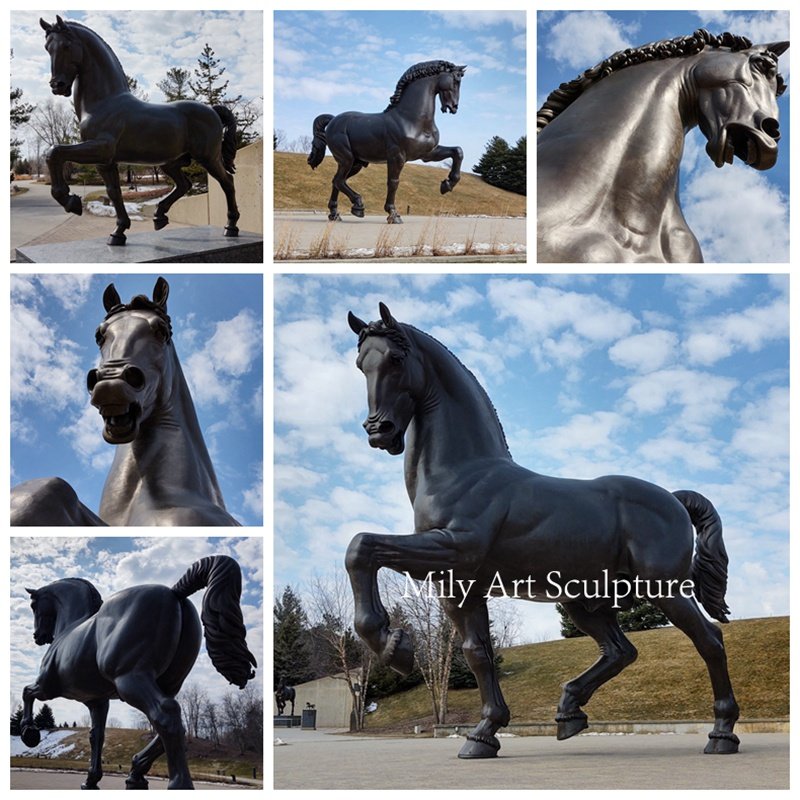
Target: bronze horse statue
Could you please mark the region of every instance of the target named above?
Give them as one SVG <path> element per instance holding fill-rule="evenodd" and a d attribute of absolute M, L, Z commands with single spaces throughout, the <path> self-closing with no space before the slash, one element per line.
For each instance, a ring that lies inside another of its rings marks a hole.
<path fill-rule="evenodd" d="M 370 163 L 387 163 L 387 194 L 384 209 L 389 223 L 403 223 L 395 207 L 395 199 L 402 169 L 406 162 L 416 160 L 427 162 L 452 159 L 449 176 L 440 183 L 441 194 L 451 192 L 460 179 L 463 154 L 461 147 L 439 146 L 439 131 L 435 123 L 436 96 L 440 98 L 442 112 L 455 114 L 458 108 L 461 82 L 467 67 L 440 60 L 416 63 L 402 75 L 386 109 L 381 113 L 344 112 L 336 116 L 325 114 L 318 116 L 313 122 L 313 141 L 308 163 L 313 169 L 321 164 L 328 146 L 338 165 L 329 202 L 329 221 L 341 220 L 338 210 L 338 195 L 341 190 L 352 202 L 351 213 L 357 217 L 364 217 L 365 212 L 362 197 L 348 185 L 347 181 Z"/>
<path fill-rule="evenodd" d="M 11 493 L 11 525 L 67 525 L 166 526 L 234 526 L 239 524 L 227 511 L 172 339 L 171 321 L 166 309 L 170 285 L 161 277 L 155 283 L 152 300 L 141 294 L 125 304 L 111 283 L 102 295 L 106 316 L 97 329 L 95 338 L 100 349 L 100 365 L 88 371 L 87 386 L 91 401 L 103 418 L 103 439 L 117 447 L 100 501 L 99 516 L 81 503 L 72 487 L 60 478 L 35 479 L 16 486 Z"/>
<path fill-rule="evenodd" d="M 537 159 L 538 207 L 537 262 L 702 262 L 700 245 L 683 217 L 678 194 L 679 169 L 686 132 L 698 125 L 707 140 L 706 152 L 717 167 L 732 163 L 735 156 L 759 171 L 771 168 L 777 160 L 779 133 L 777 98 L 786 89 L 778 70 L 778 58 L 789 46 L 788 41 L 754 46 L 749 39 L 727 33 L 715 37 L 702 28 L 690 36 L 656 42 L 617 53 L 551 93 L 537 115 Z"/>
<path fill-rule="evenodd" d="M 615 599 L 594 584 L 605 579 L 653 588 L 652 602 L 690 638 L 707 665 L 713 689 L 715 722 L 705 753 L 736 753 L 739 741 L 733 730 L 739 711 L 729 678 L 722 634 L 699 610 L 695 596 L 712 618 L 726 623 L 727 560 L 720 519 L 711 503 L 695 491 L 669 491 L 633 477 L 607 476 L 588 481 L 539 475 L 513 463 L 495 407 L 476 379 L 447 348 L 426 333 L 395 320 L 386 306 L 380 303 L 380 321 L 367 323 L 349 313 L 349 326 L 358 336 L 357 365 L 367 378 L 368 416 L 363 424 L 371 446 L 395 455 L 405 452 L 405 483 L 414 512 L 415 532 L 407 536 L 359 532 L 347 548 L 346 563 L 354 595 L 356 632 L 385 663 L 404 675 L 413 670 L 413 645 L 404 630 L 389 628 L 389 616 L 380 597 L 376 573 L 384 566 L 418 580 L 441 576 L 470 590 L 440 600 L 462 639 L 465 657 L 478 682 L 482 706 L 481 719 L 458 754 L 463 758 L 495 757 L 500 745 L 495 733 L 510 722 L 510 712 L 502 696 L 493 654 L 486 600 L 521 585 L 521 599 L 562 603 L 575 625 L 599 644 L 601 656 L 593 666 L 564 685 L 557 711 L 557 738 L 566 740 L 588 726 L 582 707 L 601 686 L 635 660 L 638 652 L 619 627 Z M 655 581 L 668 582 L 676 590 L 657 592 Z M 693 526 L 697 529 L 696 552 L 693 558 Z"/>
<path fill-rule="evenodd" d="M 218 673 L 241 689 L 255 676 L 256 660 L 247 648 L 245 627 L 240 606 L 241 570 L 232 557 L 217 555 L 197 560 L 174 586 L 139 585 L 120 591 L 104 602 L 91 582 L 78 578 L 61 579 L 38 589 L 28 589 L 35 626 L 33 637 L 37 645 L 50 645 L 42 660 L 38 679 L 23 690 L 23 715 L 20 723 L 22 740 L 28 747 L 38 746 L 41 737 L 33 719 L 33 702 L 62 697 L 84 703 L 91 714 L 91 755 L 89 771 L 82 789 L 97 789 L 103 775 L 102 756 L 109 699 L 119 699 L 146 714 L 157 736 L 133 758 L 126 789 L 148 789 L 146 774 L 156 759 L 166 753 L 169 775 L 169 789 L 194 789 L 186 760 L 186 747 L 180 707 L 175 698 L 198 657 L 204 632 L 209 657 Z M 188 596 L 206 587 L 200 620 Z"/>
<path fill-rule="evenodd" d="M 175 184 L 171 192 L 158 203 L 154 216 L 154 229 L 159 230 L 168 224 L 167 210 L 192 187 L 181 168 L 194 159 L 221 185 L 227 201 L 227 224 L 224 231 L 225 236 L 237 236 L 239 213 L 236 203 L 233 177 L 236 148 L 236 120 L 230 109 L 221 105 L 211 107 L 195 101 L 182 100 L 164 104 L 144 102 L 133 95 L 121 64 L 108 44 L 94 31 L 75 21 L 64 22 L 58 15 L 54 24 L 39 20 L 46 35 L 45 46 L 51 58 L 51 89 L 53 94 L 68 97 L 74 93 L 74 104 L 82 141 L 77 144 L 58 144 L 47 153 L 52 196 L 67 212 L 82 214 L 81 198 L 70 193 L 63 172 L 65 162 L 96 165 L 116 212 L 116 228 L 109 238 L 108 245 L 124 245 L 130 222 L 121 193 L 118 164 L 123 163 L 158 166 Z"/>
<path fill-rule="evenodd" d="M 291 703 L 291 710 L 290 715 L 294 716 L 296 693 L 295 688 L 286 685 L 285 680 L 282 679 L 278 687 L 275 692 L 275 696 L 278 714 L 281 717 L 284 713 L 287 703 Z"/>

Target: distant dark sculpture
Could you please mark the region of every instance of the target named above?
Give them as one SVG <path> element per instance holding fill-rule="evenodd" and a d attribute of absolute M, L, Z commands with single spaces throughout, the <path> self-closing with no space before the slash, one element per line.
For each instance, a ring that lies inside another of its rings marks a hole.
<path fill-rule="evenodd" d="M 786 89 L 778 70 L 778 58 L 789 46 L 788 41 L 754 46 L 749 39 L 727 33 L 715 37 L 702 29 L 689 36 L 662 41 L 619 52 L 552 92 L 537 114 L 538 262 L 702 262 L 699 243 L 684 219 L 678 196 L 678 177 L 685 133 L 698 124 L 708 141 L 706 152 L 718 168 L 736 157 L 758 170 L 767 170 L 776 163 L 779 134 L 777 98 Z"/>
<path fill-rule="evenodd" d="M 275 692 L 276 703 L 279 717 L 283 715 L 287 703 L 291 703 L 291 711 L 290 715 L 294 717 L 294 711 L 296 692 L 294 687 L 287 686 L 283 678 Z"/>
<path fill-rule="evenodd" d="M 371 446 L 396 455 L 405 452 L 405 483 L 414 510 L 415 532 L 410 535 L 359 533 L 347 549 L 346 564 L 355 596 L 355 630 L 382 661 L 404 675 L 413 670 L 413 645 L 404 630 L 392 629 L 376 583 L 378 570 L 384 566 L 418 580 L 439 579 L 460 588 L 442 598 L 443 607 L 462 638 L 465 657 L 479 684 L 483 717 L 460 751 L 460 758 L 493 758 L 501 746 L 495 734 L 511 720 L 495 669 L 486 598 L 515 591 L 523 599 L 562 603 L 576 627 L 597 640 L 602 655 L 590 669 L 565 684 L 557 711 L 557 738 L 566 740 L 588 726 L 582 707 L 599 687 L 636 659 L 637 651 L 620 629 L 611 593 L 603 591 L 603 579 L 655 587 L 654 581 L 694 582 L 694 594 L 711 617 L 726 623 L 727 559 L 719 516 L 709 501 L 693 491 L 671 492 L 636 478 L 616 476 L 577 480 L 549 477 L 526 470 L 513 462 L 494 406 L 474 376 L 438 341 L 409 325 L 398 323 L 381 303 L 381 321 L 367 323 L 349 313 L 349 326 L 358 336 L 358 366 L 367 378 L 368 413 L 364 426 Z M 713 687 L 715 723 L 705 753 L 734 753 L 739 741 L 733 731 L 739 712 L 730 683 L 721 631 L 703 616 L 690 592 L 666 591 L 651 599 L 692 641 L 707 665 Z M 693 524 L 697 528 L 696 555 L 692 558 Z"/>
<path fill-rule="evenodd" d="M 38 589 L 28 589 L 35 621 L 34 640 L 37 645 L 51 644 L 43 658 L 37 680 L 23 690 L 23 714 L 20 724 L 22 741 L 29 747 L 38 746 L 41 737 L 33 719 L 33 702 L 63 697 L 85 703 L 91 715 L 91 763 L 83 789 L 97 789 L 102 776 L 102 753 L 109 699 L 119 699 L 144 713 L 157 735 L 133 758 L 126 789 L 148 789 L 146 774 L 156 759 L 166 752 L 170 789 L 194 789 L 186 760 L 186 748 L 180 707 L 175 698 L 196 660 L 204 632 L 208 654 L 217 671 L 241 690 L 255 675 L 256 660 L 248 649 L 240 604 L 241 574 L 238 564 L 228 556 L 210 556 L 197 561 L 171 589 L 160 585 L 139 585 L 118 592 L 104 602 L 91 582 L 77 578 L 59 580 Z M 207 589 L 203 599 L 202 625 L 188 596 L 203 588 Z"/>
<path fill-rule="evenodd" d="M 168 282 L 160 277 L 155 284 L 152 301 L 140 294 L 124 305 L 112 283 L 105 289 L 103 303 L 107 315 L 95 333 L 101 356 L 100 366 L 87 372 L 87 385 L 92 402 L 104 419 L 104 441 L 118 446 L 104 486 L 98 516 L 81 503 L 72 487 L 60 478 L 36 479 L 20 484 L 11 493 L 11 525 L 24 526 L 108 525 L 129 526 L 230 526 L 239 524 L 227 511 L 172 339 L 171 319 L 167 313 Z"/>
<path fill-rule="evenodd" d="M 385 209 L 388 223 L 403 223 L 395 207 L 395 198 L 402 169 L 407 161 L 421 160 L 425 162 L 453 159 L 448 177 L 441 182 L 440 190 L 442 194 L 452 191 L 459 181 L 463 152 L 460 147 L 440 146 L 438 129 L 434 120 L 436 95 L 440 98 L 442 112 L 455 114 L 458 108 L 461 82 L 466 68 L 446 61 L 436 60 L 416 64 L 408 69 L 400 79 L 384 113 L 345 112 L 336 116 L 325 114 L 318 116 L 313 122 L 313 141 L 308 163 L 313 169 L 323 162 L 327 145 L 338 164 L 329 203 L 329 221 L 341 220 L 338 210 L 338 195 L 341 190 L 352 202 L 351 213 L 357 217 L 364 217 L 365 212 L 362 197 L 348 185 L 347 181 L 370 163 L 386 163 L 388 174 Z"/>
<path fill-rule="evenodd" d="M 167 210 L 192 187 L 182 168 L 193 159 L 220 183 L 227 201 L 227 224 L 224 231 L 225 236 L 237 236 L 239 213 L 236 203 L 233 177 L 236 148 L 236 120 L 230 109 L 221 105 L 211 107 L 195 101 L 182 100 L 164 104 L 144 102 L 133 95 L 126 75 L 114 52 L 94 31 L 75 21 L 64 22 L 59 15 L 53 25 L 39 19 L 46 34 L 45 46 L 51 58 L 51 88 L 53 94 L 69 97 L 75 85 L 74 105 L 80 128 L 82 143 L 55 145 L 46 156 L 51 182 L 51 194 L 67 211 L 79 215 L 83 212 L 80 197 L 70 193 L 63 173 L 65 162 L 97 165 L 116 213 L 116 228 L 109 238 L 108 245 L 124 245 L 130 222 L 122 197 L 118 169 L 118 163 L 156 165 L 175 182 L 174 189 L 155 207 L 154 224 L 156 231 L 168 225 Z"/>

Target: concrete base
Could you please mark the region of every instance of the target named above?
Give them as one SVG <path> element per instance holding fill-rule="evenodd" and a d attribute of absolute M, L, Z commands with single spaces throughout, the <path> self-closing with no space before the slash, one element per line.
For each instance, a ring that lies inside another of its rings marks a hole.
<path fill-rule="evenodd" d="M 289 715 L 274 715 L 273 720 L 273 724 L 275 728 L 297 728 L 301 727 L 301 716 L 297 715 L 293 716 Z"/>
<path fill-rule="evenodd" d="M 41 245 L 24 246 L 16 249 L 16 262 L 29 263 L 101 263 L 120 264 L 145 263 L 263 263 L 263 239 L 260 235 L 241 231 L 238 237 L 224 237 L 222 225 L 194 227 L 130 234 L 124 246 L 108 246 L 106 238 Z M 109 231 L 113 230 L 113 222 L 109 219 Z"/>

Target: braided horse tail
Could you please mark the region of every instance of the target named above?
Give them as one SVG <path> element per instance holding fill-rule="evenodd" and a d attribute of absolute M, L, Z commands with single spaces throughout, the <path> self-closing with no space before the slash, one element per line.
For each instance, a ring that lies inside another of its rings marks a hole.
<path fill-rule="evenodd" d="M 312 130 L 313 136 L 311 151 L 306 162 L 314 169 L 321 164 L 324 158 L 326 150 L 327 142 L 325 134 L 325 129 L 329 122 L 333 119 L 333 115 L 327 114 L 323 114 L 314 119 Z"/>
<path fill-rule="evenodd" d="M 207 651 L 216 670 L 231 683 L 243 689 L 249 680 L 255 676 L 256 659 L 247 648 L 245 628 L 240 604 L 241 588 L 241 571 L 236 561 L 228 556 L 217 555 L 206 557 L 194 563 L 171 589 L 179 598 L 184 599 L 203 588 L 207 589 L 203 598 L 201 617 L 205 635 Z"/>
<path fill-rule="evenodd" d="M 234 161 L 236 153 L 236 135 L 237 127 L 236 118 L 232 112 L 228 107 L 220 105 L 211 106 L 219 117 L 223 125 L 222 156 L 223 165 L 226 171 L 230 174 L 235 174 L 235 169 Z"/>

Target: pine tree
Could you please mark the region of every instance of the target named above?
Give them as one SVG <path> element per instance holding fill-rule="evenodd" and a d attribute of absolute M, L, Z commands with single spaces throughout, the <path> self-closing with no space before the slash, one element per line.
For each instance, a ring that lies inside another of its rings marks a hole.
<path fill-rule="evenodd" d="M 668 618 L 650 602 L 643 598 L 636 598 L 633 605 L 629 610 L 618 612 L 618 620 L 620 627 L 624 632 L 648 630 L 670 624 Z M 556 604 L 556 608 L 559 614 L 561 634 L 565 638 L 573 638 L 586 635 L 576 627 L 561 604 Z"/>
<path fill-rule="evenodd" d="M 219 84 L 219 80 L 225 72 L 225 67 L 219 67 L 219 60 L 215 58 L 214 51 L 207 42 L 198 60 L 198 67 L 194 69 L 195 81 L 189 81 L 189 86 L 193 92 L 196 99 L 209 105 L 215 105 L 223 103 L 235 103 L 241 99 L 241 95 L 232 99 L 226 99 L 225 95 L 229 81 Z"/>
<path fill-rule="evenodd" d="M 10 722 L 10 734 L 13 736 L 19 736 L 21 733 L 21 722 L 23 714 L 23 710 L 21 706 L 18 706 L 15 712 L 11 715 Z"/>
<path fill-rule="evenodd" d="M 485 182 L 497 187 L 520 194 L 526 195 L 526 136 L 521 137 L 512 149 L 502 137 L 494 136 L 487 145 L 486 149 L 478 164 L 473 167 L 474 172 L 482 177 Z"/>
<path fill-rule="evenodd" d="M 34 724 L 41 730 L 50 730 L 56 727 L 54 716 L 52 710 L 49 705 L 45 703 L 40 710 L 34 717 Z"/>
<path fill-rule="evenodd" d="M 307 616 L 298 597 L 290 586 L 286 586 L 280 599 L 275 601 L 273 609 L 274 671 L 274 682 L 276 687 L 282 680 L 288 685 L 294 685 L 310 679 L 310 655 L 308 647 L 309 635 L 309 626 Z"/>
<path fill-rule="evenodd" d="M 166 77 L 157 83 L 157 87 L 161 90 L 168 102 L 187 99 L 191 99 L 189 94 L 190 86 L 190 72 L 180 67 L 172 67 L 167 70 Z"/>

